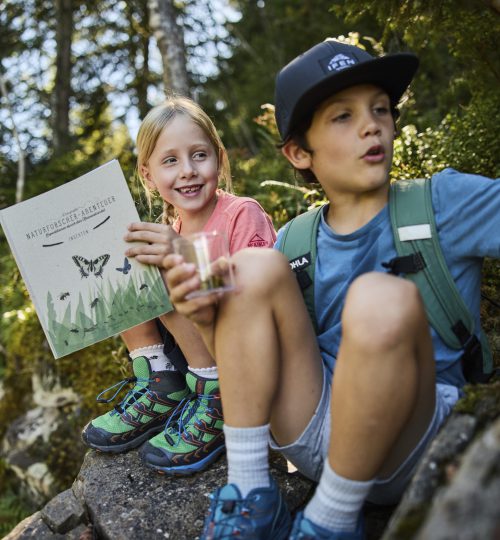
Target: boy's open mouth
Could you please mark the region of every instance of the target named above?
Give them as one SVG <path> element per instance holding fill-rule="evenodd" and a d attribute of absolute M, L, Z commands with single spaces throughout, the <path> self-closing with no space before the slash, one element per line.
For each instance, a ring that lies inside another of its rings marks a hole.
<path fill-rule="evenodd" d="M 366 153 L 362 156 L 362 160 L 363 159 L 370 162 L 377 162 L 383 160 L 385 156 L 385 152 L 383 146 L 381 145 L 375 145 L 371 147 L 370 147 Z"/>
<path fill-rule="evenodd" d="M 375 145 L 371 147 L 370 147 L 363 157 L 368 156 L 378 156 L 376 155 L 384 154 L 384 149 L 383 149 L 382 145 Z"/>

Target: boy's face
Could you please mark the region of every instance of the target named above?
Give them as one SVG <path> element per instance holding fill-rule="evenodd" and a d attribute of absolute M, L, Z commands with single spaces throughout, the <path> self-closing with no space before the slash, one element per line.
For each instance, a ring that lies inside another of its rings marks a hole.
<path fill-rule="evenodd" d="M 358 85 L 337 93 L 320 104 L 313 116 L 312 123 L 306 134 L 306 138 L 310 152 L 299 147 L 293 140 L 284 145 L 283 152 L 297 169 L 310 169 L 315 175 L 330 200 L 335 196 L 360 194 L 376 191 L 385 191 L 392 162 L 394 133 L 395 129 L 389 97 L 381 88 L 371 85 Z"/>

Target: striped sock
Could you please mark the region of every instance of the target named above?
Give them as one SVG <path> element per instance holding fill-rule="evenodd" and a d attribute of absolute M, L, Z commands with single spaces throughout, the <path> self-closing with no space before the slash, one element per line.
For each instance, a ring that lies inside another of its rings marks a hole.
<path fill-rule="evenodd" d="M 240 490 L 243 498 L 253 489 L 263 487 L 269 487 L 270 483 L 269 474 L 268 446 L 269 440 L 269 425 L 240 428 L 230 427 L 225 424 L 224 429 L 226 449 L 228 465 L 228 482 L 236 485 Z"/>
<path fill-rule="evenodd" d="M 343 478 L 335 473 L 326 458 L 320 481 L 313 497 L 304 510 L 304 516 L 315 524 L 331 531 L 338 530 L 353 531 L 356 527 L 359 513 L 375 480 L 365 481 L 356 481 Z"/>

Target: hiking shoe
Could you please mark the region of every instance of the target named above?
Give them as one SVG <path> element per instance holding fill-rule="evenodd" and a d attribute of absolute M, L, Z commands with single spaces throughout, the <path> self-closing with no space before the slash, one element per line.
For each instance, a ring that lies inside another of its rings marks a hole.
<path fill-rule="evenodd" d="M 364 540 L 365 536 L 364 529 L 364 519 L 361 512 L 355 531 L 344 531 L 340 530 L 334 531 L 330 531 L 316 524 L 304 517 L 303 512 L 299 512 L 295 518 L 292 531 L 288 540 Z"/>
<path fill-rule="evenodd" d="M 205 379 L 189 372 L 186 375 L 186 382 L 192 393 L 178 406 L 177 411 L 169 420 L 163 432 L 149 440 L 140 450 L 140 456 L 146 465 L 160 472 L 175 475 L 189 475 L 204 469 L 214 461 L 224 450 L 223 418 L 218 379 Z"/>
<path fill-rule="evenodd" d="M 270 487 L 253 489 L 244 499 L 236 485 L 230 484 L 216 490 L 211 496 L 211 502 L 208 515 L 205 521 L 204 528 L 201 540 L 211 540 L 236 537 L 242 540 L 282 540 L 287 538 L 291 527 L 291 518 L 286 504 L 276 483 L 271 479 Z"/>
<path fill-rule="evenodd" d="M 106 403 L 112 401 L 124 386 L 128 383 L 135 383 L 133 387 L 114 409 L 98 417 L 87 424 L 82 433 L 82 440 L 90 447 L 105 452 L 117 453 L 129 450 L 138 446 L 146 440 L 163 429 L 164 425 L 181 401 L 189 394 L 184 377 L 179 371 L 166 371 L 152 372 L 149 361 L 146 357 L 139 357 L 133 360 L 133 367 L 134 377 L 125 379 L 105 390 L 98 396 L 97 400 Z M 111 399 L 102 399 L 101 396 L 115 387 L 119 387 Z"/>

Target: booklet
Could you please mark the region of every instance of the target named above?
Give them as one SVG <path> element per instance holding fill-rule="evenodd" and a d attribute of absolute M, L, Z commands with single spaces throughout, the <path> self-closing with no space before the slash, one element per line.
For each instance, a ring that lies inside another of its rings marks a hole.
<path fill-rule="evenodd" d="M 158 268 L 140 263 L 123 255 L 128 245 L 123 239 L 128 224 L 140 220 L 118 160 L 114 160 L 74 180 L 38 196 L 4 209 L 0 213 L 0 221 L 34 305 L 41 324 L 55 358 L 61 357 L 88 346 L 170 311 L 172 307 Z"/>

